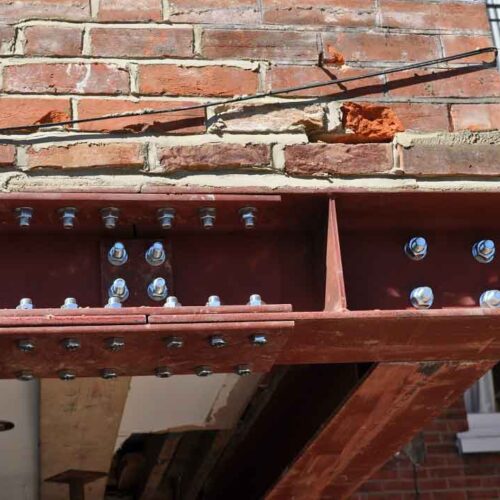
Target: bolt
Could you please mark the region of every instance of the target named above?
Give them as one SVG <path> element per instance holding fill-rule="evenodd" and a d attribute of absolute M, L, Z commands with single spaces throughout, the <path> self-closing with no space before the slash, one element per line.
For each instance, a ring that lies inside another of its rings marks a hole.
<path fill-rule="evenodd" d="M 125 345 L 125 342 L 123 338 L 119 337 L 114 337 L 106 339 L 105 343 L 108 350 L 115 352 L 117 352 L 123 349 Z"/>
<path fill-rule="evenodd" d="M 251 374 L 252 372 L 251 368 L 247 365 L 238 365 L 236 368 L 236 374 L 238 374 L 240 376 L 246 376 Z"/>
<path fill-rule="evenodd" d="M 170 349 L 178 349 L 183 347 L 184 343 L 183 339 L 179 337 L 167 337 L 169 338 L 165 339 L 166 347 Z"/>
<path fill-rule="evenodd" d="M 249 302 L 246 304 L 249 306 L 261 306 L 265 304 L 262 300 L 260 295 L 258 294 L 252 294 L 249 298 Z"/>
<path fill-rule="evenodd" d="M 168 296 L 164 305 L 164 307 L 168 308 L 172 308 L 181 307 L 182 305 L 178 300 L 176 296 Z"/>
<path fill-rule="evenodd" d="M 67 338 L 62 341 L 62 344 L 64 348 L 68 351 L 75 351 L 80 349 L 81 348 L 81 344 L 80 340 L 72 338 Z"/>
<path fill-rule="evenodd" d="M 255 228 L 256 218 L 257 209 L 253 207 L 245 207 L 241 209 L 240 208 L 239 212 L 241 219 L 244 224 L 245 229 L 253 229 Z"/>
<path fill-rule="evenodd" d="M 62 370 L 58 372 L 58 376 L 61 380 L 66 381 L 74 380 L 76 378 L 76 374 L 71 370 Z"/>
<path fill-rule="evenodd" d="M 214 227 L 216 218 L 216 210 L 217 209 L 213 208 L 206 207 L 199 210 L 200 220 L 204 229 L 211 229 Z"/>
<path fill-rule="evenodd" d="M 73 207 L 66 207 L 59 210 L 59 215 L 61 220 L 62 220 L 64 230 L 65 229 L 73 229 L 74 227 L 75 221 L 76 219 L 77 209 Z"/>
<path fill-rule="evenodd" d="M 266 345 L 268 341 L 266 335 L 262 334 L 255 334 L 250 337 L 250 339 L 252 344 L 256 346 L 262 346 Z"/>
<path fill-rule="evenodd" d="M 32 300 L 29 298 L 22 298 L 19 303 L 19 304 L 16 308 L 16 309 L 21 310 L 30 310 L 34 308 L 34 306 Z"/>
<path fill-rule="evenodd" d="M 145 257 L 146 261 L 152 266 L 160 266 L 165 262 L 166 258 L 166 253 L 163 246 L 162 242 L 154 242 L 151 246 L 146 252 Z"/>
<path fill-rule="evenodd" d="M 71 297 L 69 297 L 64 300 L 64 304 L 61 307 L 61 309 L 78 309 L 79 307 L 77 302 L 75 298 Z"/>
<path fill-rule="evenodd" d="M 412 237 L 405 245 L 404 249 L 407 256 L 411 259 L 416 261 L 421 260 L 426 257 L 428 249 L 428 245 L 426 239 L 422 237 L 418 236 L 416 237 Z"/>
<path fill-rule="evenodd" d="M 117 297 L 111 297 L 108 299 L 108 303 L 103 307 L 108 308 L 121 308 L 122 306 L 122 305 L 120 301 Z"/>
<path fill-rule="evenodd" d="M 221 306 L 221 304 L 220 297 L 216 295 L 212 295 L 210 296 L 209 296 L 206 306 L 211 307 L 217 307 Z"/>
<path fill-rule="evenodd" d="M 16 377 L 18 380 L 25 381 L 30 381 L 34 379 L 34 375 L 32 371 L 30 370 L 22 370 L 16 373 Z"/>
<path fill-rule="evenodd" d="M 124 302 L 128 299 L 129 295 L 129 291 L 127 286 L 125 280 L 121 278 L 116 278 L 113 282 L 109 290 L 109 297 L 113 297 L 117 298 L 120 302 Z"/>
<path fill-rule="evenodd" d="M 124 264 L 128 261 L 128 254 L 125 247 L 123 243 L 117 241 L 111 248 L 108 253 L 108 262 L 115 266 L 120 266 Z"/>
<path fill-rule="evenodd" d="M 195 371 L 196 375 L 200 377 L 206 377 L 212 375 L 213 372 L 210 367 L 206 366 L 200 366 L 195 369 Z"/>
<path fill-rule="evenodd" d="M 110 368 L 105 368 L 101 370 L 101 377 L 104 379 L 108 380 L 117 378 L 118 376 L 117 370 Z"/>
<path fill-rule="evenodd" d="M 167 367 L 163 366 L 159 367 L 158 366 L 155 370 L 155 376 L 159 378 L 167 378 L 171 376 L 172 375 L 172 371 Z"/>
<path fill-rule="evenodd" d="M 15 209 L 16 218 L 18 219 L 19 226 L 22 228 L 28 228 L 30 225 L 32 219 L 33 213 L 33 208 L 29 207 L 20 207 Z"/>
<path fill-rule="evenodd" d="M 430 287 L 424 286 L 422 287 L 418 287 L 412 290 L 410 297 L 410 301 L 413 306 L 418 309 L 426 309 L 431 307 L 433 303 L 434 299 L 433 291 Z"/>
<path fill-rule="evenodd" d="M 500 290 L 488 290 L 483 292 L 480 298 L 480 306 L 484 308 L 500 308 Z"/>
<path fill-rule="evenodd" d="M 100 211 L 102 220 L 106 229 L 115 229 L 119 219 L 120 211 L 118 208 L 110 207 L 106 207 L 108 208 L 104 208 Z"/>
<path fill-rule="evenodd" d="M 211 347 L 220 348 L 224 348 L 227 344 L 226 340 L 221 336 L 213 336 L 209 338 L 209 343 Z"/>
<path fill-rule="evenodd" d="M 148 286 L 147 292 L 151 300 L 156 301 L 161 301 L 165 300 L 168 294 L 168 289 L 166 281 L 164 278 L 159 277 L 154 279 Z"/>
<path fill-rule="evenodd" d="M 495 243 L 491 240 L 485 239 L 487 240 L 481 240 L 475 243 L 472 248 L 472 254 L 477 261 L 481 263 L 490 263 L 494 259 L 495 255 Z"/>
<path fill-rule="evenodd" d="M 20 351 L 25 352 L 34 352 L 36 347 L 34 341 L 27 339 L 22 339 L 17 342 L 17 347 Z"/>
<path fill-rule="evenodd" d="M 172 227 L 175 216 L 176 211 L 172 208 L 162 208 L 157 211 L 157 217 L 159 222 L 160 222 L 162 229 L 171 229 Z"/>

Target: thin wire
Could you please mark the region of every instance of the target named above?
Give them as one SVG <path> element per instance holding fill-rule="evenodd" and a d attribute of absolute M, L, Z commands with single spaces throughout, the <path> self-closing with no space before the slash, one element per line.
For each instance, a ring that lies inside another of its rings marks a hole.
<path fill-rule="evenodd" d="M 437 64 L 491 52 L 495 52 L 495 61 L 499 50 L 495 47 L 488 47 L 436 59 L 423 61 L 355 76 L 321 82 L 316 82 L 304 85 L 285 88 L 236 97 L 220 101 L 215 101 L 174 108 L 159 109 L 155 110 L 151 109 L 145 109 L 137 111 L 112 114 L 80 119 L 21 126 L 9 127 L 0 128 L 0 133 L 6 132 L 36 130 L 46 128 L 98 121 L 109 120 L 138 116 L 172 113 L 203 109 L 215 106 L 235 103 L 259 98 L 272 96 L 340 84 L 411 70 L 417 69 Z M 452 69 L 456 70 L 478 66 L 484 66 L 484 64 L 462 66 Z"/>

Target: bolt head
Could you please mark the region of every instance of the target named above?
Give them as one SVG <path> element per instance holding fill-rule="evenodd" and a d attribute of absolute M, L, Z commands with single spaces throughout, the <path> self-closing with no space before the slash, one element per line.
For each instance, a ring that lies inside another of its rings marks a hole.
<path fill-rule="evenodd" d="M 160 277 L 153 280 L 148 286 L 147 292 L 150 299 L 154 301 L 161 301 L 165 300 L 168 294 L 168 289 L 167 284 L 165 279 Z"/>
<path fill-rule="evenodd" d="M 183 347 L 184 346 L 184 342 L 182 338 L 178 337 L 168 337 L 165 341 L 166 347 L 170 349 L 179 349 Z"/>
<path fill-rule="evenodd" d="M 213 374 L 213 372 L 211 368 L 207 366 L 200 366 L 195 369 L 195 371 L 196 375 L 200 377 L 205 377 L 209 376 Z"/>
<path fill-rule="evenodd" d="M 160 242 L 154 242 L 145 253 L 145 261 L 152 266 L 161 266 L 165 262 L 166 258 L 166 253 L 163 244 Z"/>
<path fill-rule="evenodd" d="M 478 262 L 487 264 L 491 262 L 495 257 L 495 243 L 491 240 L 485 239 L 487 240 L 481 240 L 475 243 L 472 248 L 472 254 Z"/>
<path fill-rule="evenodd" d="M 264 303 L 262 300 L 261 296 L 258 294 L 252 294 L 249 298 L 249 300 L 247 304 L 249 306 L 254 306 L 254 307 L 263 305 Z"/>
<path fill-rule="evenodd" d="M 21 310 L 30 310 L 34 308 L 34 306 L 32 300 L 29 298 L 22 298 L 19 303 L 19 304 L 16 308 L 16 309 Z"/>
<path fill-rule="evenodd" d="M 32 371 L 30 370 L 22 370 L 16 373 L 16 377 L 18 380 L 25 381 L 30 381 L 34 379 L 34 375 Z"/>
<path fill-rule="evenodd" d="M 109 290 L 109 297 L 113 297 L 117 298 L 120 302 L 124 302 L 128 299 L 129 295 L 129 291 L 127 286 L 125 280 L 121 278 L 116 278 L 113 282 Z"/>
<path fill-rule="evenodd" d="M 108 261 L 111 265 L 118 266 L 124 265 L 128 260 L 128 254 L 125 247 L 123 243 L 117 241 L 110 249 L 108 253 Z"/>
<path fill-rule="evenodd" d="M 426 239 L 420 236 L 416 236 L 411 238 L 405 245 L 405 252 L 407 256 L 411 259 L 416 261 L 421 260 L 426 257 L 428 250 L 428 245 Z"/>
<path fill-rule="evenodd" d="M 19 226 L 22 228 L 28 228 L 30 225 L 33 214 L 33 208 L 29 207 L 20 207 L 15 209 L 15 213 L 18 220 Z"/>
<path fill-rule="evenodd" d="M 110 368 L 106 368 L 101 370 L 101 377 L 106 380 L 114 379 L 118 377 L 118 373 L 117 370 Z"/>
<path fill-rule="evenodd" d="M 113 352 L 117 352 L 121 350 L 125 347 L 125 342 L 124 338 L 118 337 L 111 337 L 113 338 L 106 339 L 105 343 L 107 349 Z"/>
<path fill-rule="evenodd" d="M 171 229 L 172 227 L 175 216 L 176 211 L 172 208 L 162 208 L 157 211 L 157 217 L 161 225 L 162 229 Z"/>
<path fill-rule="evenodd" d="M 58 376 L 61 380 L 68 381 L 73 380 L 76 378 L 76 374 L 71 370 L 62 370 L 58 372 Z"/>
<path fill-rule="evenodd" d="M 77 211 L 77 209 L 73 207 L 67 207 L 60 209 L 58 212 L 61 220 L 62 220 L 64 230 L 65 229 L 73 229 L 76 217 Z"/>
<path fill-rule="evenodd" d="M 164 305 L 164 307 L 168 308 L 172 308 L 181 307 L 182 305 L 178 300 L 176 296 L 168 296 Z"/>
<path fill-rule="evenodd" d="M 214 227 L 216 219 L 216 208 L 206 207 L 205 208 L 201 208 L 199 212 L 200 218 L 200 220 L 204 229 L 211 229 Z"/>
<path fill-rule="evenodd" d="M 209 343 L 211 347 L 220 348 L 226 347 L 227 343 L 225 339 L 221 336 L 213 336 L 209 338 Z"/>
<path fill-rule="evenodd" d="M 36 348 L 36 344 L 32 340 L 28 339 L 22 339 L 17 342 L 17 347 L 20 351 L 25 352 L 34 352 Z"/>
<path fill-rule="evenodd" d="M 64 303 L 61 307 L 61 309 L 78 309 L 79 307 L 77 302 L 75 298 L 69 297 L 65 299 Z"/>
<path fill-rule="evenodd" d="M 104 225 L 106 229 L 115 229 L 119 219 L 120 211 L 118 208 L 112 207 L 108 207 L 101 210 L 101 215 Z"/>
<path fill-rule="evenodd" d="M 67 351 L 71 351 L 71 352 L 79 350 L 81 348 L 81 344 L 80 340 L 72 338 L 67 338 L 62 341 L 62 345 Z"/>
<path fill-rule="evenodd" d="M 211 307 L 217 307 L 221 306 L 221 302 L 220 297 L 216 295 L 212 295 L 211 297 L 210 295 L 207 301 L 206 306 Z"/>
<path fill-rule="evenodd" d="M 108 303 L 103 307 L 108 308 L 121 308 L 122 306 L 122 305 L 120 301 L 117 297 L 111 297 L 108 299 Z"/>
<path fill-rule="evenodd" d="M 410 301 L 413 306 L 418 309 L 426 309 L 431 307 L 433 303 L 434 299 L 433 291 L 430 287 L 424 286 L 422 287 L 418 287 L 412 290 L 410 297 Z"/>
<path fill-rule="evenodd" d="M 162 367 L 157 367 L 155 370 L 155 376 L 159 378 L 167 378 L 171 376 L 172 376 L 172 372 L 169 368 L 165 366 L 160 366 Z"/>
<path fill-rule="evenodd" d="M 256 218 L 257 209 L 254 207 L 245 207 L 241 209 L 238 211 L 246 229 L 251 229 L 255 228 Z"/>
<path fill-rule="evenodd" d="M 480 306 L 484 308 L 500 308 L 500 290 L 486 290 L 480 297 Z"/>
<path fill-rule="evenodd" d="M 252 371 L 249 365 L 238 365 L 236 368 L 235 372 L 240 376 L 247 376 L 252 374 Z"/>
<path fill-rule="evenodd" d="M 255 334 L 250 337 L 250 339 L 252 344 L 256 346 L 265 346 L 268 342 L 266 335 L 262 334 Z"/>

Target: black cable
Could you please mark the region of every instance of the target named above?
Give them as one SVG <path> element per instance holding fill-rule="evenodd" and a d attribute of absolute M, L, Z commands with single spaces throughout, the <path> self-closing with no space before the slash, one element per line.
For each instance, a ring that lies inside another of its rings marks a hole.
<path fill-rule="evenodd" d="M 499 51 L 496 47 L 488 47 L 432 60 L 428 60 L 397 67 L 382 70 L 368 73 L 361 75 L 332 80 L 325 82 L 315 82 L 310 84 L 263 92 L 231 98 L 222 101 L 203 103 L 181 107 L 155 110 L 149 109 L 145 109 L 138 111 L 115 114 L 104 115 L 96 117 L 39 124 L 35 125 L 31 124 L 30 125 L 0 128 L 0 133 L 6 132 L 36 130 L 44 128 L 82 123 L 147 115 L 163 114 L 208 108 L 214 106 L 229 104 L 265 97 L 339 84 L 361 80 L 425 67 L 490 52 L 495 52 L 495 60 Z M 473 67 L 473 64 L 452 69 L 468 68 Z"/>

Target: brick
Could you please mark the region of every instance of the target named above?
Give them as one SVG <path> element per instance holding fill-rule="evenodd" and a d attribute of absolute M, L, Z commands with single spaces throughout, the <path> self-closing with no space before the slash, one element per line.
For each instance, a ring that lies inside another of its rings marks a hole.
<path fill-rule="evenodd" d="M 317 61 L 319 56 L 316 34 L 311 32 L 267 30 L 245 30 L 205 29 L 202 33 L 202 46 L 201 53 L 203 57 L 211 59 L 225 58 L 246 59 L 255 59 L 279 61 Z"/>
<path fill-rule="evenodd" d="M 129 22 L 162 21 L 162 11 L 161 0 L 100 0 L 97 17 L 99 21 Z"/>
<path fill-rule="evenodd" d="M 159 149 L 158 155 L 161 167 L 164 172 L 191 171 L 223 170 L 232 169 L 242 169 L 269 168 L 271 161 L 270 145 L 260 144 L 248 144 L 244 145 L 238 144 L 209 143 L 207 144 L 192 146 L 180 146 L 164 147 Z"/>
<path fill-rule="evenodd" d="M 91 64 L 76 63 L 72 64 L 58 63 L 49 64 L 37 63 L 29 63 L 22 65 L 13 65 L 5 67 L 3 85 L 4 91 L 9 93 L 42 93 L 59 94 L 63 93 L 86 94 L 123 94 L 129 92 L 129 76 L 128 71 L 113 64 L 103 64 L 99 63 Z"/>
<path fill-rule="evenodd" d="M 260 23 L 260 12 L 257 0 L 205 0 L 201 2 L 198 0 L 171 0 L 169 3 L 169 16 L 168 20 L 173 23 L 181 23 L 214 24 L 221 25 L 228 24 L 232 25 L 237 24 L 255 24 Z"/>
<path fill-rule="evenodd" d="M 12 26 L 4 25 L 0 25 L 0 55 L 4 55 L 11 54 L 14 48 L 15 28 Z"/>
<path fill-rule="evenodd" d="M 474 131 L 489 130 L 500 129 L 500 104 L 481 104 L 459 105 L 451 105 L 451 114 L 453 126 L 453 130 L 457 131 L 466 129 Z"/>
<path fill-rule="evenodd" d="M 450 56 L 465 52 L 468 52 L 483 48 L 494 46 L 494 43 L 490 36 L 475 36 L 453 35 L 442 35 L 441 38 L 443 48 L 444 56 Z M 465 62 L 472 63 L 487 63 L 494 62 L 495 56 L 493 52 L 487 53 L 462 59 L 458 59 L 454 62 L 461 64 Z"/>
<path fill-rule="evenodd" d="M 1 17 L 4 22 L 15 23 L 24 20 L 40 19 L 55 20 L 81 21 L 90 19 L 90 2 L 87 0 L 32 0 L 28 1 L 18 0 L 0 0 Z"/>
<path fill-rule="evenodd" d="M 0 128 L 39 124 L 60 121 L 66 121 L 70 119 L 70 104 L 69 99 L 51 98 L 20 98 L 0 97 Z"/>
<path fill-rule="evenodd" d="M 405 174 L 418 177 L 433 176 L 457 176 L 461 175 L 474 176 L 498 176 L 500 172 L 500 166 L 499 145 L 468 144 L 466 145 L 417 145 L 407 149 L 400 149 L 400 162 Z M 433 463 L 437 461 L 437 457 L 431 456 L 428 461 Z M 449 464 L 452 457 L 448 457 L 445 462 Z"/>
<path fill-rule="evenodd" d="M 382 26 L 394 28 L 407 28 L 429 30 L 436 29 L 459 30 L 480 30 L 489 31 L 489 26 L 486 8 L 483 2 L 468 3 L 462 2 L 447 2 L 431 3 L 419 0 L 380 0 Z"/>
<path fill-rule="evenodd" d="M 188 111 L 146 116 L 140 116 L 84 123 L 79 124 L 78 128 L 83 131 L 106 132 L 124 131 L 165 133 L 174 134 L 192 134 L 205 132 L 205 109 L 197 109 Z M 161 100 L 133 101 L 122 99 L 107 99 L 88 98 L 77 101 L 78 117 L 82 119 L 103 115 L 137 111 L 144 109 L 167 109 L 188 106 L 195 103 L 187 101 L 169 101 Z"/>
<path fill-rule="evenodd" d="M 393 103 L 390 105 L 407 131 L 417 131 L 421 132 L 436 131 L 449 131 L 450 126 L 448 116 L 448 110 L 446 105 L 414 103 Z"/>
<path fill-rule="evenodd" d="M 403 72 L 389 76 L 387 87 L 390 96 L 410 98 L 416 97 L 500 97 L 500 74 L 496 69 L 490 68 L 479 70 L 464 70 L 459 68 L 447 70 L 423 70 Z"/>
<path fill-rule="evenodd" d="M 34 56 L 76 56 L 81 55 L 83 31 L 81 27 L 64 27 L 45 25 L 28 26 L 25 30 L 25 39 L 24 54 Z"/>
<path fill-rule="evenodd" d="M 295 0 L 263 0 L 263 18 L 265 23 L 272 24 L 305 25 L 329 25 L 355 27 L 360 26 L 375 26 L 376 5 L 374 0 L 306 0 L 302 2 L 298 2 Z"/>
<path fill-rule="evenodd" d="M 387 172 L 392 168 L 392 157 L 391 146 L 386 144 L 354 144 L 356 145 L 311 143 L 303 145 L 293 145 L 285 147 L 285 170 L 289 175 L 310 176 L 339 175 L 374 175 Z"/>
<path fill-rule="evenodd" d="M 267 76 L 268 78 L 267 90 L 278 90 L 286 88 L 305 85 L 317 82 L 328 82 L 335 79 L 349 78 L 364 74 L 366 70 L 355 69 L 347 67 L 339 68 L 332 67 L 322 68 L 315 66 L 273 66 L 268 72 Z M 381 95 L 384 90 L 384 85 L 383 80 L 379 77 L 375 77 L 360 81 L 355 81 L 337 85 L 329 85 L 312 89 L 297 91 L 285 95 L 292 96 L 315 97 L 343 93 L 343 98 L 350 98 L 362 95 Z"/>
<path fill-rule="evenodd" d="M 91 55 L 103 57 L 123 57 L 128 58 L 133 57 L 137 58 L 150 57 L 191 57 L 193 50 L 192 44 L 193 36 L 191 28 L 162 27 L 156 28 L 114 28 L 100 27 L 90 29 L 91 49 Z"/>
<path fill-rule="evenodd" d="M 27 169 L 50 168 L 73 169 L 98 168 L 142 168 L 144 161 L 144 149 L 143 145 L 129 142 L 123 143 L 107 143 L 103 144 L 95 143 L 77 143 L 66 145 L 57 145 L 46 147 L 38 147 L 32 146 L 27 149 Z"/>
<path fill-rule="evenodd" d="M 0 145 L 0 166 L 5 167 L 14 165 L 15 161 L 15 147 L 12 145 Z"/>
<path fill-rule="evenodd" d="M 408 34 L 361 33 L 347 32 L 345 33 L 330 33 L 323 35 L 323 43 L 326 49 L 332 47 L 342 53 L 347 61 L 372 61 L 409 62 L 440 57 L 439 36 Z"/>
<path fill-rule="evenodd" d="M 139 67 L 139 90 L 141 94 L 149 95 L 192 96 L 210 96 L 223 97 L 254 93 L 258 88 L 258 74 L 252 71 L 233 67 L 217 66 L 191 67 L 168 65 L 145 65 Z"/>

